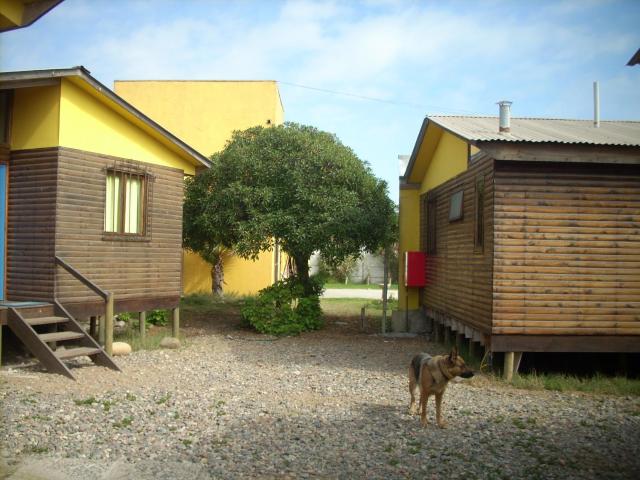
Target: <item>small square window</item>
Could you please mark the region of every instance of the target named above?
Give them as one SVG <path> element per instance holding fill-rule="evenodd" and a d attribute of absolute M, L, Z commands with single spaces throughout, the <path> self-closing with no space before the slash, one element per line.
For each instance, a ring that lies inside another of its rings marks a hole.
<path fill-rule="evenodd" d="M 143 173 L 108 169 L 106 173 L 106 192 L 104 226 L 104 232 L 128 236 L 144 236 L 146 232 L 147 204 L 148 194 L 148 177 Z"/>
<path fill-rule="evenodd" d="M 449 220 L 451 222 L 459 220 L 463 218 L 463 190 L 459 190 L 451 195 L 450 201 Z"/>

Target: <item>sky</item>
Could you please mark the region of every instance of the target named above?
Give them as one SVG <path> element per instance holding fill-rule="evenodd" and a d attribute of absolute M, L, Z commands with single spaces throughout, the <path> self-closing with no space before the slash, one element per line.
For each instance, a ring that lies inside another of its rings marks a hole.
<path fill-rule="evenodd" d="M 375 175 L 387 181 L 391 198 L 398 201 L 398 155 L 411 153 L 425 115 L 498 115 L 497 100 L 511 100 L 513 117 L 593 118 L 593 80 L 600 81 L 601 119 L 640 120 L 640 66 L 630 67 L 625 65 L 640 46 L 640 0 L 537 0 L 435 1 L 365 0 L 361 1 L 187 0 L 67 0 L 29 27 L 0 34 L 0 71 L 60 68 L 83 65 L 101 82 L 111 88 L 115 79 L 278 80 L 286 120 L 314 126 L 333 133 L 371 167 Z"/>

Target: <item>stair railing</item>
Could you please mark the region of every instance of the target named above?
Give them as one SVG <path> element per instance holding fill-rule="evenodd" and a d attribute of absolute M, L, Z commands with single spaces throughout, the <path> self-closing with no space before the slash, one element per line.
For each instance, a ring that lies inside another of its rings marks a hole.
<path fill-rule="evenodd" d="M 100 337 L 104 338 L 104 347 L 107 354 L 112 356 L 113 332 L 114 302 L 114 297 L 113 293 L 102 289 L 97 285 L 61 258 L 55 255 L 55 264 L 65 269 L 70 274 L 103 299 L 105 303 L 105 311 L 104 322 L 100 321 Z"/>

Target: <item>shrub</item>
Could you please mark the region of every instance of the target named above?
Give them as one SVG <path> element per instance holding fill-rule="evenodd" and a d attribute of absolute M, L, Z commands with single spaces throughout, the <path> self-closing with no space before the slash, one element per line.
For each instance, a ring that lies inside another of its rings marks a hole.
<path fill-rule="evenodd" d="M 158 326 L 166 326 L 168 322 L 167 315 L 167 310 L 153 310 L 148 312 L 146 318 L 146 323 L 151 325 Z"/>
<path fill-rule="evenodd" d="M 127 312 L 121 312 L 116 315 L 117 320 L 127 322 L 129 322 L 131 319 L 132 318 L 131 313 Z"/>
<path fill-rule="evenodd" d="M 304 286 L 294 278 L 291 278 L 274 284 L 260 291 L 257 297 L 248 299 L 241 311 L 243 319 L 259 332 L 274 335 L 289 335 L 298 334 L 304 331 L 320 329 L 322 325 L 322 311 L 320 305 L 319 296 L 322 290 L 321 284 L 311 278 L 314 291 L 312 295 L 304 296 Z"/>

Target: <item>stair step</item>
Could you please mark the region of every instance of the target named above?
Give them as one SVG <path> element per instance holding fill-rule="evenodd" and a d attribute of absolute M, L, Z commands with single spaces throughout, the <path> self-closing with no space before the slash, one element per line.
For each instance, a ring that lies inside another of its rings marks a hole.
<path fill-rule="evenodd" d="M 72 358 L 80 356 L 89 356 L 94 355 L 101 352 L 101 349 L 97 348 L 87 347 L 79 347 L 77 348 L 68 349 L 62 350 L 58 350 L 54 352 L 56 356 L 60 359 Z"/>
<path fill-rule="evenodd" d="M 25 319 L 28 324 L 32 326 L 39 325 L 54 324 L 65 323 L 69 321 L 69 319 L 65 317 L 53 316 L 49 317 L 41 317 L 31 318 Z"/>
<path fill-rule="evenodd" d="M 51 333 L 39 334 L 39 338 L 44 342 L 55 342 L 60 341 L 77 339 L 85 337 L 84 333 L 69 331 L 64 331 L 60 332 L 55 332 Z"/>

